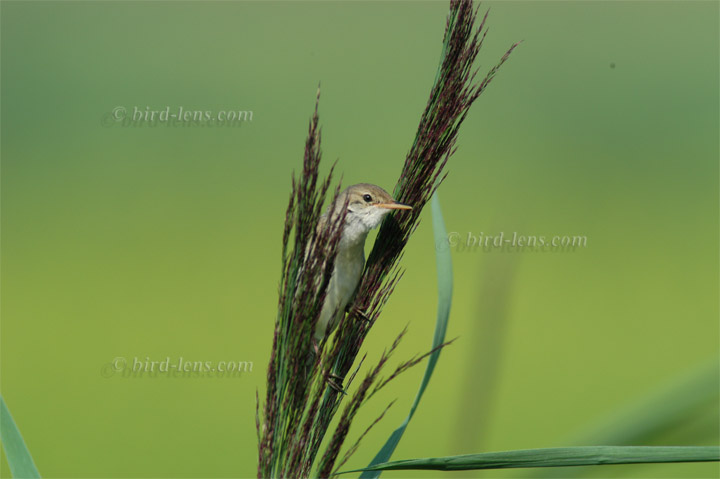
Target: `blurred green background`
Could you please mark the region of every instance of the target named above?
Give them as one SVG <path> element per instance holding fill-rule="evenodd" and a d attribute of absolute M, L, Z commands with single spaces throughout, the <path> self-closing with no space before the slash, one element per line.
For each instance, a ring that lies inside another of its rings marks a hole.
<path fill-rule="evenodd" d="M 282 229 L 292 170 L 298 171 L 318 81 L 323 85 L 320 108 L 326 169 L 336 158 L 343 183 L 374 182 L 392 191 L 435 76 L 448 4 L 444 2 L 1 2 L 2 245 L 2 393 L 44 477 L 253 477 L 256 470 L 255 394 L 263 391 L 277 301 Z M 524 40 L 466 118 L 441 196 L 448 231 L 463 234 L 585 235 L 588 247 L 557 251 L 454 250 L 455 294 L 448 335 L 460 337 L 443 355 L 417 414 L 395 454 L 394 459 L 565 445 L 625 408 L 718 356 L 720 331 L 718 325 L 718 2 L 537 2 L 488 2 L 490 31 L 479 58 L 482 73 L 495 64 L 513 42 Z M 373 361 L 407 322 L 411 327 L 395 361 L 429 349 L 436 308 L 434 251 L 428 210 L 402 261 L 406 273 L 367 343 Z M 347 467 L 363 467 L 406 414 L 423 372 L 423 365 L 407 373 L 371 403 L 356 421 L 352 441 L 393 397 L 399 401 L 367 438 Z M 127 377 L 106 372 L 115 357 L 128 360 L 253 361 L 253 370 L 238 377 Z M 161 110 L 252 110 L 253 119 L 238 126 L 124 125 L 107 119 L 115 107 Z M 597 477 L 718 477 L 718 464 L 611 467 L 591 472 Z M 701 421 L 653 444 L 718 444 L 716 402 Z M 388 473 L 388 477 L 519 477 L 533 471 L 476 473 Z M 10 475 L 4 456 L 0 473 Z"/>

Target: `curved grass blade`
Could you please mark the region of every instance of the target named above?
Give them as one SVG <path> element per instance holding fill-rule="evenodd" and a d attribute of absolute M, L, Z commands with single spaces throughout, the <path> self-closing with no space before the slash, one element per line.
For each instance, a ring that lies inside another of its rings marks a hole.
<path fill-rule="evenodd" d="M 9 467 L 14 478 L 23 478 L 34 479 L 41 477 L 36 467 L 24 441 L 5 403 L 4 399 L 0 395 L 0 437 L 7 459 Z"/>
<path fill-rule="evenodd" d="M 554 448 L 510 451 L 397 461 L 374 465 L 363 470 L 434 470 L 447 471 L 493 469 L 601 465 L 657 463 L 698 462 L 720 462 L 720 447 L 710 446 L 693 446 L 675 447 L 653 446 L 595 446 L 588 447 Z M 359 470 L 340 473 L 358 472 Z"/>
<path fill-rule="evenodd" d="M 398 444 L 408 424 L 415 412 L 422 396 L 432 375 L 442 348 L 437 348 L 444 342 L 451 305 L 453 283 L 452 264 L 446 230 L 437 193 L 436 191 L 432 197 L 432 218 L 436 255 L 436 262 L 438 282 L 438 307 L 436 324 L 432 347 L 438 349 L 430 355 L 426 369 L 418 391 L 407 418 L 392 434 L 371 462 L 370 466 L 388 461 Z M 365 479 L 378 478 L 381 474 L 380 470 L 366 471 L 360 477 Z"/>

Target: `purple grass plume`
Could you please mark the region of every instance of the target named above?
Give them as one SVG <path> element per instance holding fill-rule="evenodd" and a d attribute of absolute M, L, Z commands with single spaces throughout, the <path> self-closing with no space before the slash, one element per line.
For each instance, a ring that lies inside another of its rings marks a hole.
<path fill-rule="evenodd" d="M 378 423 L 387 410 L 365 429 L 339 461 L 340 454 L 357 412 L 374 394 L 399 374 L 422 361 L 430 352 L 402 363 L 386 379 L 380 376 L 405 332 L 403 331 L 351 394 L 347 394 L 365 358 L 357 359 L 368 332 L 378 319 L 402 273 L 398 265 L 404 248 L 418 224 L 422 210 L 446 175 L 443 170 L 454 151 L 459 128 L 473 103 L 486 88 L 517 45 L 512 45 L 499 62 L 479 82 L 474 64 L 486 34 L 487 12 L 477 26 L 477 12 L 471 0 L 451 0 L 444 38 L 441 62 L 413 144 L 408 153 L 393 196 L 399 202 L 414 207 L 400 215 L 392 212 L 383 222 L 366 265 L 356 296 L 334 333 L 319 344 L 313 344 L 313 336 L 327 290 L 345 218 L 341 216 L 326 228 L 317 228 L 326 197 L 330 196 L 332 209 L 338 199 L 339 187 L 329 196 L 333 170 L 321 181 L 319 170 L 321 156 L 318 100 L 310 123 L 301 175 L 293 179 L 283 235 L 282 262 L 278 307 L 271 356 L 267 374 L 267 390 L 264 404 L 258 407 L 256 418 L 259 446 L 258 478 L 306 478 L 312 475 L 322 478 L 329 477 L 357 450 L 360 441 L 371 427 Z M 331 423 L 344 400 L 345 405 L 332 434 L 328 435 Z M 326 438 L 327 445 L 321 455 L 320 448 Z"/>

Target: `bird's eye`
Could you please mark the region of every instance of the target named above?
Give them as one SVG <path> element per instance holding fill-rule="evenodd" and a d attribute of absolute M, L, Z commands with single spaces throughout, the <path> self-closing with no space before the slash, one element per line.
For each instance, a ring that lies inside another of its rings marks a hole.
<path fill-rule="evenodd" d="M 364 201 L 369 203 L 370 201 L 371 203 L 372 199 L 371 195 L 367 194 L 366 193 L 363 197 Z"/>

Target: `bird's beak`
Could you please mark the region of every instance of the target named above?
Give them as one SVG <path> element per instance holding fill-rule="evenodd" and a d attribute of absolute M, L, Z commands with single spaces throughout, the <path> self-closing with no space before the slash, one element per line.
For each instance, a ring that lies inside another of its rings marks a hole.
<path fill-rule="evenodd" d="M 376 204 L 375 206 L 379 208 L 391 209 L 402 210 L 412 210 L 412 207 L 401 203 L 394 202 L 392 203 L 384 203 Z"/>

